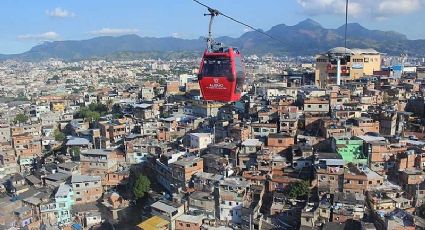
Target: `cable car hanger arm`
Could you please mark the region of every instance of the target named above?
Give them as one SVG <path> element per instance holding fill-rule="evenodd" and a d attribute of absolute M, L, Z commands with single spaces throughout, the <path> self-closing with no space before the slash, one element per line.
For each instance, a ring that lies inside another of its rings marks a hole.
<path fill-rule="evenodd" d="M 225 14 L 202 3 L 197 0 L 192 0 L 202 6 L 207 8 L 210 13 L 208 14 L 203 14 L 206 15 L 211 15 L 210 24 L 210 30 L 211 32 L 212 18 L 215 16 L 222 15 L 222 16 L 227 18 L 248 28 L 252 30 L 262 34 L 272 39 L 280 42 L 286 44 L 284 41 L 274 37 L 266 33 L 261 30 L 257 29 L 252 26 L 251 26 L 232 17 Z"/>
<path fill-rule="evenodd" d="M 204 14 L 204 16 L 210 16 L 209 27 L 207 42 L 207 47 L 208 51 L 212 51 L 215 44 L 214 39 L 213 41 L 212 30 L 212 26 L 214 17 L 219 15 L 220 13 L 219 11 L 208 7 L 209 14 Z"/>

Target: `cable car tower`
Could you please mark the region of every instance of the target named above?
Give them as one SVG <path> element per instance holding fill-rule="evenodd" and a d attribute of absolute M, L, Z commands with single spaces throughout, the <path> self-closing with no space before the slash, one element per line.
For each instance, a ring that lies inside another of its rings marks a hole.
<path fill-rule="evenodd" d="M 341 63 L 345 65 L 349 60 L 348 61 L 347 36 L 348 16 L 348 0 L 346 0 L 345 13 L 345 25 L 344 44 L 344 52 L 341 52 L 329 53 L 329 56 L 332 64 L 336 62 L 337 66 L 336 71 L 336 85 L 340 86 L 341 84 Z M 344 72 L 347 71 L 346 66 L 344 70 Z"/>

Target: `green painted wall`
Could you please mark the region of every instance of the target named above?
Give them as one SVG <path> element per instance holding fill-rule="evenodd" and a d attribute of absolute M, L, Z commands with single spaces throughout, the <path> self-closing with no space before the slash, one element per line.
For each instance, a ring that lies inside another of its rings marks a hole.
<path fill-rule="evenodd" d="M 359 163 L 366 164 L 367 162 L 367 156 L 364 155 L 363 146 L 363 140 L 353 140 L 337 139 L 335 140 L 336 152 L 341 155 L 344 160 L 348 163 L 348 162 L 355 163 Z"/>

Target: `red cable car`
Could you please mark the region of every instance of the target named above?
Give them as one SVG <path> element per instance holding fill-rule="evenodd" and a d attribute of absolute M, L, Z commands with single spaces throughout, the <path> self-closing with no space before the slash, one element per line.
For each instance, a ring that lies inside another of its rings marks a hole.
<path fill-rule="evenodd" d="M 211 16 L 209 26 L 209 36 L 207 40 L 207 48 L 204 53 L 198 74 L 198 80 L 202 94 L 204 100 L 210 101 L 231 102 L 238 101 L 240 98 L 243 91 L 243 87 L 245 79 L 245 74 L 243 65 L 241 59 L 241 54 L 237 48 L 223 47 L 221 43 L 215 42 L 212 37 L 211 27 L 214 16 L 218 16 L 220 13 L 216 10 L 209 8 L 210 14 L 205 14 Z"/>
<path fill-rule="evenodd" d="M 243 91 L 243 87 L 245 78 L 244 72 L 244 68 L 242 64 L 240 52 L 235 48 L 229 48 L 225 47 L 214 51 L 205 51 L 202 59 L 198 75 L 198 79 L 204 100 L 210 101 L 233 102 L 239 100 Z"/>

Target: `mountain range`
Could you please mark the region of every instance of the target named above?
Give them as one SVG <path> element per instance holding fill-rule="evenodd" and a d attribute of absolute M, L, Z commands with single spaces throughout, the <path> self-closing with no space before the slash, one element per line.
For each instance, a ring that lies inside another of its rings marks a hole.
<path fill-rule="evenodd" d="M 67 60 L 74 60 L 91 58 L 123 56 L 127 57 L 139 53 L 149 53 L 192 52 L 202 52 L 206 45 L 203 37 L 196 39 L 185 39 L 170 37 L 157 38 L 153 37 L 141 37 L 137 35 L 124 35 L 115 37 L 111 36 L 98 37 L 86 40 L 60 41 L 45 42 L 32 48 L 28 51 L 20 54 L 6 55 L 0 55 L 0 59 L 40 60 L 50 58 L 57 58 Z M 345 25 L 335 29 L 325 28 L 312 19 L 307 19 L 293 26 L 282 24 L 274 26 L 269 30 L 264 32 L 277 39 L 273 39 L 254 31 L 249 31 L 236 38 L 228 37 L 217 37 L 216 40 L 230 46 L 236 46 L 245 54 L 266 54 L 299 56 L 304 55 L 313 55 L 325 52 L 331 48 L 344 45 Z M 369 30 L 357 23 L 349 23 L 347 27 L 347 47 L 358 48 L 373 48 L 382 53 L 386 53 L 390 55 L 398 55 L 406 53 L 412 56 L 425 56 L 425 39 L 410 40 L 403 34 L 392 31 Z"/>

